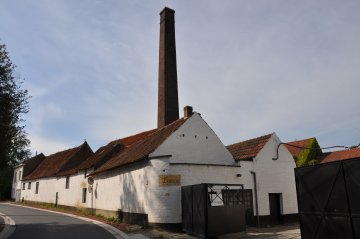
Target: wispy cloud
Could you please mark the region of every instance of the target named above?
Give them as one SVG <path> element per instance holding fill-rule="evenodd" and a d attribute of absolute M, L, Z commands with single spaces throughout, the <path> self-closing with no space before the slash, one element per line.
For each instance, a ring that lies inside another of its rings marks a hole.
<path fill-rule="evenodd" d="M 164 3 L 176 9 L 176 34 L 180 106 L 193 105 L 226 144 L 276 131 L 284 141 L 314 136 L 326 144 L 353 144 L 360 141 L 358 124 L 360 117 L 358 90 L 360 86 L 360 45 L 360 14 L 360 3 L 356 1 L 339 2 L 333 1 L 247 1 L 207 1 L 194 2 L 172 1 Z M 159 12 L 165 6 L 163 2 L 131 1 L 37 1 L 16 1 L 5 0 L 0 9 L 0 37 L 8 46 L 10 54 L 33 97 L 30 102 L 31 112 L 26 117 L 33 151 L 56 151 L 82 143 L 86 138 L 94 150 L 110 140 L 156 127 Z"/>

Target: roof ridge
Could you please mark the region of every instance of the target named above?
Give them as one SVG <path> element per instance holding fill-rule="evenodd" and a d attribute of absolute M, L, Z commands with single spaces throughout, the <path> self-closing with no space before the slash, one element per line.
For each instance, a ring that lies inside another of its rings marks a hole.
<path fill-rule="evenodd" d="M 254 138 L 249 139 L 235 143 L 225 146 L 227 147 L 237 145 L 243 143 L 250 142 L 248 141 L 258 140 L 258 139 L 272 136 L 274 133 L 275 132 L 268 134 Z"/>
<path fill-rule="evenodd" d="M 143 159 L 152 152 L 160 145 L 171 135 L 179 128 L 185 123 L 188 118 L 181 118 L 167 125 L 157 129 L 152 132 L 141 139 L 137 141 L 132 144 L 126 149 L 115 155 L 104 164 L 94 171 L 95 174 L 100 173 L 114 169 Z"/>

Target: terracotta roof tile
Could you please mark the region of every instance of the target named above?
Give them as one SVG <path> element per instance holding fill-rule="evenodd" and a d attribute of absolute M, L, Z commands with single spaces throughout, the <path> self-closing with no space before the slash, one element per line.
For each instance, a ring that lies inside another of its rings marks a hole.
<path fill-rule="evenodd" d="M 23 170 L 22 176 L 23 178 L 27 176 L 35 170 L 42 161 L 46 158 L 44 154 L 42 153 L 39 154 L 23 162 L 24 165 Z"/>
<path fill-rule="evenodd" d="M 349 159 L 360 158 L 360 148 L 352 148 L 354 149 L 350 149 L 337 151 L 327 153 L 327 155 L 322 159 L 320 163 L 324 163 L 336 161 Z"/>
<path fill-rule="evenodd" d="M 285 146 L 288 150 L 293 156 L 298 156 L 303 149 L 291 146 L 292 145 L 294 145 L 300 147 L 309 147 L 310 144 L 312 139 L 315 139 L 313 138 L 315 137 L 311 138 L 300 140 L 289 142 L 286 144 L 292 144 L 290 145 L 285 145 Z"/>
<path fill-rule="evenodd" d="M 264 146 L 268 141 L 272 135 L 273 134 L 269 134 L 260 137 L 248 140 L 230 145 L 226 146 L 226 147 L 230 152 L 233 156 L 235 160 L 250 160 L 254 158 Z"/>
<path fill-rule="evenodd" d="M 148 158 L 146 157 L 151 153 L 158 147 L 174 132 L 182 125 L 186 122 L 187 119 L 182 118 L 174 122 L 159 129 L 153 130 L 142 139 L 130 145 L 122 151 L 114 156 L 103 165 L 98 168 L 93 174 L 104 172 L 110 170 L 135 162 Z"/>
<path fill-rule="evenodd" d="M 26 180 L 48 177 L 71 174 L 78 165 L 87 158 L 93 153 L 87 142 L 83 142 L 85 143 L 77 147 L 66 150 L 50 155 L 43 160 L 39 165 L 33 172 L 23 179 Z"/>
<path fill-rule="evenodd" d="M 79 166 L 79 170 L 84 169 L 95 167 L 95 170 L 106 162 L 114 155 L 127 148 L 134 143 L 141 140 L 148 135 L 154 132 L 155 130 L 154 128 L 153 130 L 142 132 L 125 138 L 119 139 L 112 141 L 106 145 L 101 147 L 91 156 L 87 159 Z"/>

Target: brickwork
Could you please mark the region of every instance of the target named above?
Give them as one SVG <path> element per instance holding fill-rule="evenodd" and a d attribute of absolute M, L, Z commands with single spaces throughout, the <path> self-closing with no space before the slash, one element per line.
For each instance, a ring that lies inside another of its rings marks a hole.
<path fill-rule="evenodd" d="M 159 64 L 158 106 L 158 128 L 160 128 L 178 119 L 179 119 L 178 90 L 177 83 L 176 49 L 175 40 L 175 28 L 174 17 L 175 11 L 169 8 L 165 8 L 160 14 L 160 29 Z"/>

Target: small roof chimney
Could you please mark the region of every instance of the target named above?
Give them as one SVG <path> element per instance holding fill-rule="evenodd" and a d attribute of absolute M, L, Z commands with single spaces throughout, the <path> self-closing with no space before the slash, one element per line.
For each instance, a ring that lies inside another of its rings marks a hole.
<path fill-rule="evenodd" d="M 188 118 L 192 115 L 193 115 L 193 107 L 189 106 L 185 106 L 184 109 L 184 117 L 185 119 Z"/>
<path fill-rule="evenodd" d="M 175 24 L 174 17 L 175 11 L 169 8 L 165 7 L 160 13 L 160 30 L 159 53 L 159 60 L 158 105 L 158 128 L 162 127 L 171 123 L 179 118 L 178 92 L 177 79 L 176 53 L 175 36 Z"/>

